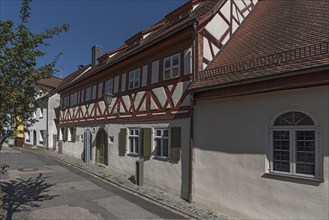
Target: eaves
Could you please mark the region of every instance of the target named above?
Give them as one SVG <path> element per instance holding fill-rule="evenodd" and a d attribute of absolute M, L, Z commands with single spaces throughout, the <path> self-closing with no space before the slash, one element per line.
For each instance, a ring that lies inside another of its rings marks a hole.
<path fill-rule="evenodd" d="M 315 72 L 327 70 L 329 70 L 329 64 L 325 65 L 316 67 L 312 67 L 286 72 L 279 73 L 267 76 L 254 78 L 250 79 L 245 79 L 221 84 L 206 86 L 199 88 L 193 88 L 193 85 L 189 90 L 194 94 L 201 92 L 204 92 L 217 89 L 222 89 L 230 87 L 244 85 L 248 84 L 271 80 L 288 77 L 300 75 Z"/>

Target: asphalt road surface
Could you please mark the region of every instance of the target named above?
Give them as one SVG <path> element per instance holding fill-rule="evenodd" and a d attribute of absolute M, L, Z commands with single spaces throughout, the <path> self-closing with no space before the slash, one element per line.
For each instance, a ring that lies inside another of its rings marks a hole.
<path fill-rule="evenodd" d="M 74 219 L 86 219 L 90 220 L 95 219 L 183 219 L 184 217 L 158 205 L 145 200 L 140 197 L 101 180 L 91 175 L 85 173 L 65 164 L 37 154 L 16 149 L 4 148 L 0 152 L 0 164 L 6 164 L 9 166 L 5 174 L 1 174 L 1 185 L 6 219 L 63 219 L 67 220 Z"/>

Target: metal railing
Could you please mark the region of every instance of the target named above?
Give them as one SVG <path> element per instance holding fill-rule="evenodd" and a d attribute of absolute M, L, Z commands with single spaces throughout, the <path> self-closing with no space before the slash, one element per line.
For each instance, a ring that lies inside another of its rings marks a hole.
<path fill-rule="evenodd" d="M 222 74 L 239 73 L 246 73 L 249 71 L 257 70 L 266 69 L 288 64 L 292 64 L 299 63 L 305 61 L 309 58 L 321 55 L 329 54 L 329 42 L 323 42 L 311 45 L 303 47 L 290 50 L 265 56 L 234 63 L 232 64 L 222 65 L 216 68 L 205 70 L 198 73 L 197 81 L 202 81 Z"/>

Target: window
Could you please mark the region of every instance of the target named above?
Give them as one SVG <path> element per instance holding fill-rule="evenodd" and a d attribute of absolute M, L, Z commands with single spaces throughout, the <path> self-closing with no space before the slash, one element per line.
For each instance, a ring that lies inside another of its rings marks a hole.
<path fill-rule="evenodd" d="M 134 154 L 138 155 L 139 151 L 139 138 L 140 130 L 138 129 L 129 129 L 129 152 L 130 154 Z"/>
<path fill-rule="evenodd" d="M 275 119 L 271 129 L 271 157 L 270 172 L 283 173 L 298 176 L 317 177 L 319 172 L 318 147 L 318 130 L 313 121 L 312 118 L 302 112 L 292 111 L 281 115 Z"/>
<path fill-rule="evenodd" d="M 44 130 L 40 130 L 39 133 L 39 144 L 43 144 L 44 142 L 44 136 L 45 138 L 44 134 L 45 136 L 45 131 Z"/>
<path fill-rule="evenodd" d="M 107 92 L 111 92 L 112 94 L 113 90 L 113 79 L 112 79 L 105 81 L 104 92 L 104 93 Z"/>
<path fill-rule="evenodd" d="M 39 111 L 39 118 L 43 118 L 43 108 L 40 108 Z"/>
<path fill-rule="evenodd" d="M 159 157 L 168 158 L 169 156 L 168 131 L 168 129 L 155 129 L 155 152 L 157 157 Z"/>
<path fill-rule="evenodd" d="M 86 101 L 91 101 L 92 95 L 92 88 L 90 87 L 86 89 L 85 94 L 85 101 L 88 102 Z"/>
<path fill-rule="evenodd" d="M 92 100 L 96 99 L 97 91 L 97 85 L 94 85 L 92 88 Z"/>
<path fill-rule="evenodd" d="M 130 72 L 129 73 L 129 87 L 130 91 L 132 89 L 138 88 L 140 85 L 140 69 L 135 69 L 137 70 L 134 70 Z"/>
<path fill-rule="evenodd" d="M 98 86 L 98 96 L 96 97 L 101 98 L 102 98 L 103 94 L 103 83 L 99 83 Z"/>
<path fill-rule="evenodd" d="M 77 103 L 77 92 L 76 92 L 70 95 L 70 107 L 72 107 L 76 105 Z"/>
<path fill-rule="evenodd" d="M 77 94 L 77 104 L 80 104 L 81 99 L 80 96 L 80 91 L 78 91 Z"/>
<path fill-rule="evenodd" d="M 84 91 L 86 90 L 81 90 L 81 103 L 85 102 L 84 101 L 84 96 L 85 98 L 84 94 Z"/>
<path fill-rule="evenodd" d="M 62 101 L 62 108 L 65 109 L 69 106 L 69 97 L 67 96 L 63 98 Z"/>
<path fill-rule="evenodd" d="M 181 76 L 180 75 L 180 54 L 176 54 L 170 57 L 165 58 L 163 64 L 163 79 L 166 80 Z"/>
<path fill-rule="evenodd" d="M 70 127 L 72 128 L 67 128 L 67 138 L 66 140 L 71 142 L 75 142 L 76 136 L 76 128 L 74 127 Z"/>
<path fill-rule="evenodd" d="M 26 142 L 30 142 L 30 131 L 28 131 L 26 132 L 25 133 Z"/>

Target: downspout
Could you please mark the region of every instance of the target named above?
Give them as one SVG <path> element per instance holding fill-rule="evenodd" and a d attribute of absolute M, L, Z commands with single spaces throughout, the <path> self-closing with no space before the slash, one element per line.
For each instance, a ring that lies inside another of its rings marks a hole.
<path fill-rule="evenodd" d="M 193 149 L 194 143 L 193 139 L 194 135 L 194 101 L 193 97 L 194 95 L 192 90 L 190 90 L 190 135 L 189 156 L 189 176 L 188 197 L 188 202 L 192 203 L 193 179 Z M 192 54 L 192 83 L 194 83 L 196 79 L 196 60 L 197 62 L 196 55 L 196 36 L 197 32 L 196 31 L 197 25 L 197 21 L 193 21 L 193 33 Z"/>
<path fill-rule="evenodd" d="M 46 115 L 46 132 L 47 136 L 46 141 L 46 148 L 48 151 L 49 147 L 49 127 L 48 122 L 49 124 L 48 120 L 49 114 L 49 97 L 47 97 L 46 104 L 47 108 Z"/>

